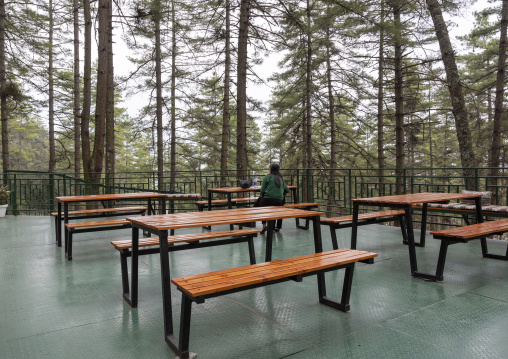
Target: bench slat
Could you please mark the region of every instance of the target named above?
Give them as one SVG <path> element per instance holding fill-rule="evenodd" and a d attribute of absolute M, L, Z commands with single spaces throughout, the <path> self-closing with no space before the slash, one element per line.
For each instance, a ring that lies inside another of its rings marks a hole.
<path fill-rule="evenodd" d="M 406 213 L 402 210 L 384 210 L 386 211 L 381 211 L 365 213 L 358 214 L 358 220 L 360 221 L 388 217 L 400 215 L 404 215 Z M 348 215 L 344 216 L 327 218 L 320 218 L 321 223 L 337 223 L 352 222 L 353 218 L 353 215 Z"/>
<path fill-rule="evenodd" d="M 255 201 L 259 197 L 248 197 L 246 198 L 232 198 L 231 201 L 232 203 L 241 202 Z M 228 203 L 228 200 L 226 199 L 220 199 L 216 200 L 212 200 L 211 203 L 213 204 L 217 204 Z M 208 204 L 208 200 L 203 200 L 201 201 L 196 201 L 193 203 L 200 205 L 206 205 Z"/>
<path fill-rule="evenodd" d="M 319 203 L 290 203 L 292 204 L 287 204 L 283 205 L 283 207 L 288 208 L 295 208 L 312 207 L 318 207 L 319 205 Z"/>
<path fill-rule="evenodd" d="M 499 219 L 501 220 L 492 221 L 481 223 L 465 226 L 446 229 L 444 230 L 434 231 L 429 234 L 436 236 L 445 237 L 449 238 L 466 239 L 503 232 L 508 232 L 508 219 Z"/>
<path fill-rule="evenodd" d="M 139 211 L 146 211 L 147 207 L 142 206 L 139 206 L 135 207 L 127 207 L 111 208 L 91 209 L 87 210 L 83 210 L 69 211 L 68 214 L 71 215 L 92 214 L 107 213 L 118 212 Z M 52 211 L 51 216 L 58 216 L 58 212 L 53 212 Z M 63 215 L 63 210 L 62 212 L 62 217 Z"/>
<path fill-rule="evenodd" d="M 245 230 L 238 230 L 224 231 L 214 232 L 196 233 L 176 235 L 168 237 L 168 243 L 176 243 L 197 241 L 201 240 L 214 239 L 226 237 L 230 237 L 256 234 L 260 232 L 260 230 Z M 143 247 L 159 245 L 159 237 L 151 237 L 147 238 L 139 238 L 139 247 Z M 123 240 L 121 241 L 111 241 L 111 243 L 115 248 L 119 250 L 124 249 L 128 249 L 132 248 L 132 240 Z"/>
<path fill-rule="evenodd" d="M 65 224 L 66 227 L 70 229 L 83 228 L 94 227 L 111 226 L 116 225 L 131 224 L 129 223 L 131 222 L 126 219 L 121 219 L 117 220 L 96 221 L 90 222 L 81 222 L 69 223 Z"/>
<path fill-rule="evenodd" d="M 192 297 L 196 297 L 243 287 L 259 283 L 290 277 L 349 263 L 376 257 L 376 253 L 346 249 L 340 249 L 327 252 L 323 252 L 314 254 L 253 265 L 226 270 L 173 279 L 172 282 L 180 289 Z"/>

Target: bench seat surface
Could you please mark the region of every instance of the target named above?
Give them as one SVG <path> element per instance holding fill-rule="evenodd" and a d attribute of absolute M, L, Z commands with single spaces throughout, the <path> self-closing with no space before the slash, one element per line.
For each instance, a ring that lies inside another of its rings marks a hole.
<path fill-rule="evenodd" d="M 109 226 L 118 225 L 131 224 L 129 223 L 131 222 L 126 219 L 120 219 L 116 220 L 97 221 L 89 222 L 81 222 L 69 223 L 65 224 L 66 227 L 70 229 L 81 228 L 96 227 Z"/>
<path fill-rule="evenodd" d="M 295 203 L 287 204 L 283 205 L 283 207 L 288 208 L 295 208 L 312 207 L 318 207 L 319 205 L 319 203 L 310 203 L 305 202 L 301 203 Z"/>
<path fill-rule="evenodd" d="M 139 211 L 146 211 L 148 207 L 142 206 L 138 206 L 134 207 L 129 207 L 107 208 L 93 209 L 85 210 L 81 210 L 69 211 L 68 214 L 71 215 L 92 214 L 109 213 L 118 212 Z M 54 216 L 58 216 L 58 212 L 52 212 L 51 215 Z M 63 213 L 62 211 L 62 215 L 63 217 Z"/>
<path fill-rule="evenodd" d="M 406 213 L 402 210 L 384 210 L 386 211 L 381 211 L 365 213 L 358 214 L 358 220 L 360 221 L 364 220 L 375 219 L 394 216 L 400 215 L 404 215 Z M 346 216 L 323 218 L 320 219 L 321 223 L 337 223 L 352 222 L 353 216 L 351 215 L 346 215 Z"/>
<path fill-rule="evenodd" d="M 501 220 L 491 221 L 460 227 L 456 227 L 443 230 L 435 231 L 431 232 L 432 236 L 437 236 L 450 238 L 465 239 L 472 238 L 480 236 L 493 234 L 508 231 L 508 219 L 499 219 Z"/>
<path fill-rule="evenodd" d="M 236 230 L 224 231 L 212 232 L 196 233 L 176 235 L 168 237 L 168 243 L 173 243 L 189 242 L 209 239 L 213 239 L 227 237 L 250 235 L 256 234 L 260 232 L 260 230 L 251 230 L 244 229 L 240 230 Z M 139 238 L 139 247 L 155 246 L 159 246 L 159 237 L 150 237 L 146 238 Z M 117 249 L 128 249 L 132 248 L 132 240 L 122 240 L 120 241 L 111 241 L 111 244 Z"/>
<path fill-rule="evenodd" d="M 377 253 L 347 249 L 339 249 L 335 250 L 280 260 L 202 274 L 195 275 L 172 279 L 172 281 L 178 288 L 192 297 L 196 297 L 265 282 L 290 277 L 347 264 L 349 263 L 376 257 Z"/>
<path fill-rule="evenodd" d="M 246 197 L 244 198 L 232 198 L 231 201 L 232 203 L 241 202 L 255 201 L 259 197 Z M 211 203 L 213 204 L 228 203 L 228 200 L 226 199 L 218 199 L 216 200 L 212 200 Z M 208 204 L 208 200 L 204 200 L 200 201 L 196 201 L 193 203 L 201 205 L 206 205 Z"/>

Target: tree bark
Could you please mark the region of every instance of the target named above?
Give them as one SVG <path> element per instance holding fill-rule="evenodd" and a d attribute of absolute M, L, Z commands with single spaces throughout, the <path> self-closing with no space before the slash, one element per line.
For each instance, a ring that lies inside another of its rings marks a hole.
<path fill-rule="evenodd" d="M 311 103 L 312 79 L 312 42 L 311 17 L 310 0 L 307 0 L 307 36 L 306 40 L 307 50 L 306 82 L 306 136 L 305 140 L 306 148 L 307 165 L 309 169 L 313 167 L 312 154 L 312 107 Z"/>
<path fill-rule="evenodd" d="M 160 27 L 161 13 L 160 15 L 161 6 L 160 1 L 157 1 L 155 7 L 153 15 L 155 30 L 155 60 L 156 82 L 156 123 L 157 145 L 157 160 L 158 182 L 158 190 L 164 190 L 164 175 L 163 132 L 162 97 L 162 85 L 161 60 L 162 62 L 161 53 L 161 32 Z"/>
<path fill-rule="evenodd" d="M 499 51 L 497 76 L 496 83 L 496 89 L 495 104 L 492 139 L 492 144 L 490 154 L 489 162 L 488 166 L 491 167 L 489 171 L 489 184 L 496 185 L 499 174 L 500 159 L 502 146 L 502 125 L 504 94 L 505 78 L 506 56 L 507 29 L 508 19 L 508 0 L 503 0 L 501 16 Z"/>
<path fill-rule="evenodd" d="M 91 40 L 92 42 L 91 34 L 92 22 L 90 4 L 90 0 L 83 0 L 84 20 L 85 24 L 84 39 L 84 65 L 83 88 L 83 106 L 81 118 L 81 133 L 82 151 L 83 171 L 85 180 L 90 181 L 91 179 L 92 165 L 90 147 L 90 128 L 91 94 Z"/>
<path fill-rule="evenodd" d="M 53 9 L 53 1 L 49 0 L 48 8 L 49 10 L 49 33 L 48 46 L 49 44 L 48 53 L 48 99 L 49 133 L 49 172 L 54 172 L 56 165 L 55 144 L 54 121 L 54 98 L 53 57 L 53 34 L 54 30 Z"/>
<path fill-rule="evenodd" d="M 401 36 L 402 34 L 400 16 L 402 6 L 400 1 L 392 1 L 392 5 L 394 17 L 394 25 L 395 29 L 394 40 L 394 66 L 395 70 L 394 81 L 395 105 L 396 148 L 395 150 L 396 156 L 397 193 L 401 195 L 404 191 L 403 174 L 403 170 L 405 166 L 404 149 L 404 113 L 403 84 L 402 61 L 402 43 Z"/>
<path fill-rule="evenodd" d="M 176 176 L 176 79 L 177 73 L 176 62 L 177 50 L 176 37 L 177 25 L 175 15 L 175 0 L 172 0 L 171 2 L 172 12 L 171 10 L 172 32 L 171 76 L 171 140 L 170 159 L 170 187 L 173 192 L 175 190 Z"/>
<path fill-rule="evenodd" d="M 477 164 L 473 150 L 470 130 L 467 117 L 467 112 L 459 74 L 453 50 L 447 29 L 438 0 L 427 0 L 427 6 L 433 21 L 440 48 L 445 69 L 446 75 L 452 106 L 452 111 L 454 116 L 462 166 L 464 170 L 463 174 L 466 179 L 466 188 L 471 190 L 475 189 L 474 173 L 473 169 Z"/>
<path fill-rule="evenodd" d="M 377 122 L 378 136 L 377 140 L 378 164 L 378 174 L 380 183 L 384 183 L 385 156 L 384 151 L 384 126 L 383 122 L 384 116 L 384 75 L 383 77 L 384 68 L 384 0 L 381 0 L 381 21 L 382 27 L 380 28 L 379 39 L 378 81 L 377 113 Z"/>
<path fill-rule="evenodd" d="M 74 74 L 73 95 L 74 107 L 73 111 L 74 123 L 74 172 L 75 178 L 79 178 L 81 170 L 80 161 L 81 163 L 81 150 L 80 117 L 80 77 L 79 62 L 80 58 L 79 51 L 79 0 L 73 0 L 73 18 L 74 32 L 73 30 L 74 39 L 73 43 L 74 47 Z"/>
<path fill-rule="evenodd" d="M 98 31 L 98 57 L 97 80 L 95 119 L 94 147 L 93 154 L 93 174 L 92 181 L 95 183 L 100 183 L 103 166 L 105 143 L 105 122 L 107 102 L 106 103 L 107 91 L 107 79 L 108 59 L 107 48 L 108 16 L 109 0 L 99 0 L 98 15 L 99 28 Z"/>
<path fill-rule="evenodd" d="M 113 1 L 111 0 L 109 2 L 108 8 L 107 55 L 108 62 L 107 65 L 107 96 L 106 103 L 107 101 L 106 120 L 106 152 L 105 171 L 107 174 L 107 180 L 106 184 L 109 186 L 114 186 L 115 168 L 115 120 L 114 75 L 113 50 Z"/>
<path fill-rule="evenodd" d="M 230 23 L 230 0 L 225 0 L 225 8 L 226 35 L 225 41 L 225 64 L 224 87 L 223 112 L 221 147 L 221 181 L 224 186 L 226 186 L 227 177 L 228 173 L 227 172 L 228 152 L 230 136 L 230 95 L 229 97 L 230 87 L 231 47 L 230 40 L 231 36 Z"/>
<path fill-rule="evenodd" d="M 247 138 L 247 130 L 246 126 L 247 118 L 247 113 L 246 102 L 247 98 L 246 93 L 247 71 L 247 53 L 248 41 L 249 21 L 251 1 L 249 0 L 241 0 L 238 45 L 237 87 L 237 152 L 236 156 L 237 174 L 238 178 L 244 178 L 247 174 L 247 148 L 246 144 Z"/>
<path fill-rule="evenodd" d="M 1 122 L 2 155 L 3 169 L 7 171 L 10 167 L 9 156 L 8 119 L 7 96 L 6 89 L 7 86 L 6 81 L 6 64 L 5 41 L 5 19 L 6 15 L 5 10 L 5 0 L 0 0 L 0 100 Z"/>
<path fill-rule="evenodd" d="M 326 73 L 327 79 L 329 111 L 330 135 L 330 140 L 331 144 L 330 153 L 330 167 L 333 172 L 337 167 L 337 138 L 335 122 L 335 108 L 332 81 L 331 55 L 330 46 L 330 30 L 327 26 L 326 33 Z"/>

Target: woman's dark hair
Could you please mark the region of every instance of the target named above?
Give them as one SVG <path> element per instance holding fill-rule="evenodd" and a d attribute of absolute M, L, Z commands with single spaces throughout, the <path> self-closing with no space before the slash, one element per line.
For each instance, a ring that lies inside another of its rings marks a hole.
<path fill-rule="evenodd" d="M 280 168 L 279 164 L 275 163 L 273 163 L 269 166 L 270 172 L 271 170 L 270 175 L 272 175 L 274 177 L 274 181 L 277 186 L 278 187 L 282 186 L 281 185 L 282 176 L 280 172 Z"/>

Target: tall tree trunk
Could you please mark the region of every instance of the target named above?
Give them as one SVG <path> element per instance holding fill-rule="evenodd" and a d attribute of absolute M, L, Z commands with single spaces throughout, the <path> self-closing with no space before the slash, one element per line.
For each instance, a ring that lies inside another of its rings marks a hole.
<path fill-rule="evenodd" d="M 247 71 L 247 57 L 248 37 L 251 0 L 241 0 L 238 45 L 237 89 L 237 152 L 236 156 L 237 174 L 238 178 L 244 178 L 247 174 L 247 130 L 246 126 L 247 118 L 247 109 L 246 104 L 247 98 L 246 93 Z"/>
<path fill-rule="evenodd" d="M 84 20 L 85 24 L 84 39 L 84 65 L 83 88 L 83 106 L 81 118 L 81 133 L 82 151 L 83 171 L 85 180 L 91 181 L 92 165 L 90 147 L 90 122 L 91 100 L 91 43 L 92 39 L 91 36 L 92 22 L 90 4 L 90 0 L 83 0 Z"/>
<path fill-rule="evenodd" d="M 508 0 L 503 0 L 501 17 L 500 36 L 499 49 L 498 66 L 496 84 L 495 108 L 493 125 L 492 142 L 488 167 L 492 167 L 489 171 L 489 184 L 493 185 L 497 185 L 497 176 L 499 176 L 499 170 L 502 142 L 502 126 L 503 108 L 504 94 L 505 78 L 506 56 L 507 29 L 508 19 Z"/>
<path fill-rule="evenodd" d="M 467 111 L 455 57 L 447 29 L 438 0 L 427 0 L 428 9 L 431 15 L 438 40 L 445 69 L 454 116 L 462 166 L 465 167 L 463 173 L 466 180 L 466 188 L 471 189 L 475 189 L 474 173 L 473 169 L 477 164 L 473 150 L 471 136 L 467 116 Z"/>
<path fill-rule="evenodd" d="M 172 39 L 171 74 L 171 135 L 170 172 L 170 186 L 172 191 L 176 190 L 175 189 L 176 173 L 176 75 L 177 77 L 176 60 L 177 50 L 176 37 L 177 25 L 175 15 L 175 0 L 172 0 L 171 5 L 172 9 L 171 13 L 172 29 Z"/>
<path fill-rule="evenodd" d="M 312 44 L 311 15 L 310 0 L 307 0 L 307 36 L 306 40 L 307 48 L 307 56 L 306 79 L 306 136 L 305 140 L 306 144 L 306 150 L 307 164 L 309 169 L 313 167 L 312 154 L 312 110 L 311 106 L 312 76 Z"/>
<path fill-rule="evenodd" d="M 225 58 L 224 92 L 223 107 L 222 136 L 221 143 L 221 181 L 222 185 L 226 186 L 227 177 L 228 173 L 227 172 L 228 152 L 230 136 L 230 103 L 229 105 L 230 97 L 230 78 L 231 56 L 230 52 L 231 48 L 230 40 L 231 36 L 230 25 L 230 0 L 225 0 L 226 14 L 225 23 L 226 21 Z"/>
<path fill-rule="evenodd" d="M 53 1 L 49 0 L 49 33 L 48 46 L 49 44 L 48 53 L 49 56 L 48 61 L 48 104 L 49 126 L 49 172 L 54 172 L 56 165 L 55 144 L 54 121 L 54 89 L 53 66 L 53 34 L 54 30 L 53 9 Z"/>
<path fill-rule="evenodd" d="M 107 101 L 106 120 L 106 152 L 105 171 L 108 175 L 106 184 L 109 186 L 114 186 L 115 168 L 115 117 L 114 80 L 113 46 L 113 1 L 110 0 L 108 8 L 107 55 L 108 62 L 107 65 L 107 96 L 106 103 Z"/>
<path fill-rule="evenodd" d="M 379 177 L 378 182 L 383 183 L 384 181 L 385 158 L 384 149 L 384 126 L 383 122 L 384 118 L 384 78 L 383 74 L 384 70 L 384 6 L 384 0 L 381 0 L 381 24 L 379 36 L 378 84 L 377 111 L 377 122 L 378 136 L 377 140 L 378 164 L 378 173 Z"/>
<path fill-rule="evenodd" d="M 164 171 L 163 138 L 163 134 L 162 93 L 162 82 L 161 63 L 162 59 L 161 54 L 161 32 L 160 28 L 161 12 L 161 5 L 159 1 L 157 1 L 155 7 L 153 16 L 155 28 L 155 60 L 156 82 L 156 126 L 157 148 L 157 160 L 158 182 L 158 190 L 164 190 Z"/>
<path fill-rule="evenodd" d="M 395 70 L 394 81 L 395 105 L 395 116 L 396 138 L 396 159 L 397 191 L 398 195 L 404 193 L 403 170 L 405 165 L 404 156 L 404 127 L 403 88 L 402 57 L 402 34 L 400 17 L 402 5 L 401 4 L 401 0 L 396 1 L 392 1 L 392 5 L 394 17 L 394 25 L 395 29 L 394 40 L 394 66 Z"/>
<path fill-rule="evenodd" d="M 80 178 L 81 166 L 80 167 L 81 157 L 80 114 L 80 76 L 79 63 L 80 59 L 79 50 L 79 0 L 73 0 L 73 18 L 74 32 L 73 30 L 74 39 L 73 43 L 74 47 L 74 76 L 73 93 L 74 107 L 73 111 L 74 119 L 74 172 L 75 178 Z"/>
<path fill-rule="evenodd" d="M 93 162 L 93 176 L 92 181 L 95 183 L 100 183 L 101 175 L 103 167 L 105 143 L 105 124 L 107 101 L 106 103 L 107 91 L 107 80 L 108 58 L 107 50 L 108 30 L 108 16 L 109 0 L 99 0 L 98 15 L 98 21 L 99 25 L 98 32 L 98 57 L 97 80 L 97 89 L 95 115 L 95 128 L 94 139 Z"/>
<path fill-rule="evenodd" d="M 5 0 L 0 0 L 0 100 L 1 122 L 2 155 L 3 169 L 6 170 L 10 169 L 9 154 L 8 121 L 8 117 L 6 85 L 6 66 L 5 43 L 5 19 L 6 15 L 5 10 Z"/>
<path fill-rule="evenodd" d="M 330 140 L 331 144 L 330 155 L 330 167 L 332 171 L 337 168 L 337 136 L 335 122 L 335 108 L 332 81 L 331 55 L 330 46 L 330 30 L 327 26 L 326 33 L 326 70 L 328 93 L 329 110 L 330 133 Z"/>

